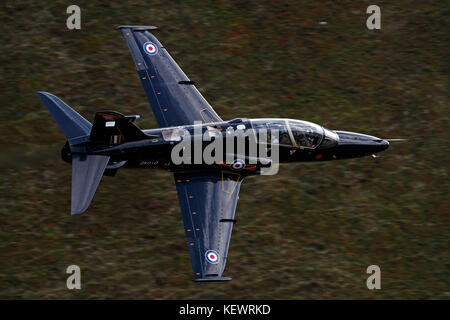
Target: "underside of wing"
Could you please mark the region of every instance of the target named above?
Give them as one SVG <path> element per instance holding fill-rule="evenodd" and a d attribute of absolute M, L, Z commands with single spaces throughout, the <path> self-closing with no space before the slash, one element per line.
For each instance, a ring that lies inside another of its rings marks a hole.
<path fill-rule="evenodd" d="M 215 172 L 191 173 L 175 173 L 175 179 L 184 225 L 195 281 L 218 281 L 231 279 L 222 277 L 226 262 L 235 213 L 242 176 L 236 173 L 223 171 Z"/>
<path fill-rule="evenodd" d="M 150 31 L 158 28 L 151 26 L 122 26 L 118 28 L 121 29 L 129 48 L 136 66 L 138 73 L 156 119 L 158 123 L 159 127 L 186 125 L 192 124 L 196 121 L 206 122 L 217 122 L 222 120 L 196 88 L 193 82 L 189 79 L 154 35 Z"/>

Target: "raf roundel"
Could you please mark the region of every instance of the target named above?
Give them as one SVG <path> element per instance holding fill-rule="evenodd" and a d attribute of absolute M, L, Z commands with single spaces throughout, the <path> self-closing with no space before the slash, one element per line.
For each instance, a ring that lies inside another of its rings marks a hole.
<path fill-rule="evenodd" d="M 157 54 L 158 50 L 158 48 L 154 43 L 150 42 L 145 42 L 143 46 L 144 51 L 148 54 L 150 55 L 154 55 Z"/>
<path fill-rule="evenodd" d="M 245 163 L 244 161 L 240 159 L 236 159 L 236 161 L 235 159 L 231 165 L 230 164 L 231 169 L 236 170 L 241 170 L 245 168 Z"/>
<path fill-rule="evenodd" d="M 205 256 L 207 261 L 212 264 L 218 264 L 219 262 L 219 255 L 216 251 L 212 250 L 208 250 L 207 252 L 206 250 Z"/>

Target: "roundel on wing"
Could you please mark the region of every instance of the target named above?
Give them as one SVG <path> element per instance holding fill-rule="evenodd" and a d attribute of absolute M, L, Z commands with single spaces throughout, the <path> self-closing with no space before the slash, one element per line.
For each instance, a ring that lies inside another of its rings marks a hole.
<path fill-rule="evenodd" d="M 154 43 L 150 42 L 145 42 L 143 46 L 144 52 L 150 55 L 154 55 L 157 54 L 158 50 L 158 48 Z"/>
<path fill-rule="evenodd" d="M 220 257 L 218 253 L 214 250 L 209 250 L 205 252 L 205 257 L 208 262 L 212 264 L 218 264 L 220 259 Z"/>

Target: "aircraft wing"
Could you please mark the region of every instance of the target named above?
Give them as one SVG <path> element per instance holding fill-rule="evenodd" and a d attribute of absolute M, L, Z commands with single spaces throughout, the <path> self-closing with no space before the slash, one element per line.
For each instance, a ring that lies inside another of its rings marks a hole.
<path fill-rule="evenodd" d="M 201 121 L 205 123 L 222 121 L 213 109 L 196 88 L 193 82 L 189 79 L 154 35 L 150 31 L 158 28 L 151 26 L 120 26 L 135 63 L 138 73 L 156 119 L 159 127 L 163 127 L 185 125 L 193 124 L 194 121 Z"/>
<path fill-rule="evenodd" d="M 178 173 L 174 174 L 184 225 L 195 281 L 209 281 L 232 280 L 221 276 L 225 267 L 234 218 L 242 176 L 240 174 L 224 171 L 215 172 L 187 173 Z"/>

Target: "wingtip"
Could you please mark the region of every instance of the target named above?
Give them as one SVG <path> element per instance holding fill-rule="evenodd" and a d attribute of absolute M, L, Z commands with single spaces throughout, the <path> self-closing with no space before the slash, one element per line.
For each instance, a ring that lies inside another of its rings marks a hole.
<path fill-rule="evenodd" d="M 216 276 L 218 277 L 212 277 L 200 278 L 196 278 L 192 280 L 195 282 L 211 282 L 224 281 L 228 281 L 232 280 L 232 278 L 226 277 L 222 277 Z"/>
<path fill-rule="evenodd" d="M 132 31 L 137 31 L 154 30 L 159 29 L 158 27 L 154 26 L 150 26 L 132 25 L 120 25 L 122 26 L 118 26 L 117 29 L 132 29 Z"/>
<path fill-rule="evenodd" d="M 40 97 L 45 97 L 49 98 L 51 97 L 55 97 L 54 95 L 48 92 L 42 91 L 37 91 L 36 94 Z"/>

